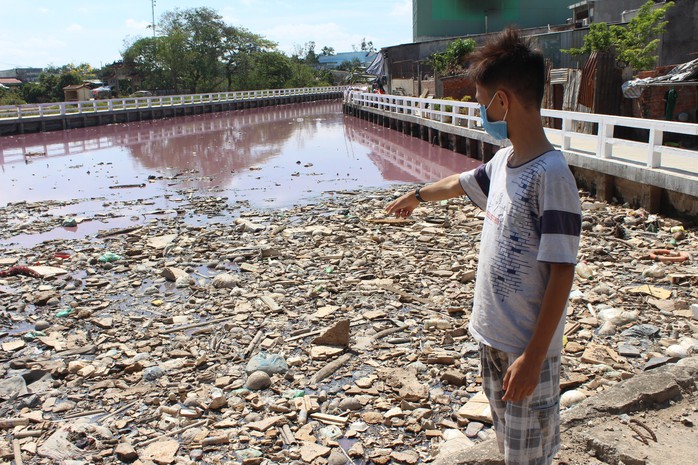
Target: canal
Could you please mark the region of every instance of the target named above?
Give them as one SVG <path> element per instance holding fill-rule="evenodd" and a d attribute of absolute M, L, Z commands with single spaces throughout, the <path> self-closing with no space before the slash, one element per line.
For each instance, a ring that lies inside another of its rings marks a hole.
<path fill-rule="evenodd" d="M 55 217 L 57 228 L 36 234 L 29 231 L 4 238 L 0 244 L 29 247 L 44 240 L 82 237 L 109 228 L 127 226 L 152 220 L 154 215 L 176 214 L 179 203 L 191 192 L 225 198 L 246 208 L 285 208 L 339 192 L 432 181 L 452 173 L 474 168 L 479 162 L 407 135 L 343 114 L 340 101 L 313 102 L 61 131 L 1 137 L 0 145 L 0 207 L 25 201 L 30 206 L 47 202 L 49 207 L 37 210 L 45 217 Z M 13 228 L 31 220 L 33 207 L 19 217 L 6 219 Z M 61 226 L 61 221 L 77 217 L 78 226 Z M 208 218 L 191 216 L 190 222 L 205 222 Z"/>

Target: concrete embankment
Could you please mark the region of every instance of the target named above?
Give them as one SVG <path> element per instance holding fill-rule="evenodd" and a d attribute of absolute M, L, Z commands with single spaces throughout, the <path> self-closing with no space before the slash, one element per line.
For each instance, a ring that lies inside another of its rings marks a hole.
<path fill-rule="evenodd" d="M 241 100 L 229 100 L 195 103 L 190 103 L 115 110 L 109 110 L 50 116 L 0 119 L 0 136 L 40 132 L 70 129 L 157 119 L 245 109 L 330 99 L 336 99 L 341 97 L 341 92 L 327 92 L 325 93 L 296 95 L 250 98 Z"/>

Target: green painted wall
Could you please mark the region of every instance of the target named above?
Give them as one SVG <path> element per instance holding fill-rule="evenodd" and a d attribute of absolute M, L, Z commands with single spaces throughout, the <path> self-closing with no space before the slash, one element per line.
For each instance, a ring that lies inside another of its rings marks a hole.
<path fill-rule="evenodd" d="M 457 36 L 499 31 L 512 24 L 525 28 L 564 24 L 567 18 L 571 17 L 572 13 L 568 7 L 575 0 L 413 0 L 413 38 L 415 42 L 431 38 Z"/>

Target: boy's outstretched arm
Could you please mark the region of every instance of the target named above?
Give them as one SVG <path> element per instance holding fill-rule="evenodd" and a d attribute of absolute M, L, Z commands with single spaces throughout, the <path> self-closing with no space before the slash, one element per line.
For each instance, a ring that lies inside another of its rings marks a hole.
<path fill-rule="evenodd" d="M 465 194 L 459 180 L 460 174 L 454 174 L 429 185 L 420 188 L 420 194 L 424 201 L 439 201 L 461 196 Z M 386 207 L 386 211 L 389 215 L 393 214 L 397 217 L 405 218 L 410 216 L 415 208 L 419 205 L 419 201 L 416 197 L 415 190 L 404 195 L 392 202 Z"/>
<path fill-rule="evenodd" d="M 501 400 L 517 402 L 532 394 L 538 384 L 542 365 L 568 299 L 574 276 L 575 264 L 550 264 L 550 277 L 548 281 L 533 335 L 525 351 L 508 369 L 503 381 L 503 388 L 506 393 Z"/>

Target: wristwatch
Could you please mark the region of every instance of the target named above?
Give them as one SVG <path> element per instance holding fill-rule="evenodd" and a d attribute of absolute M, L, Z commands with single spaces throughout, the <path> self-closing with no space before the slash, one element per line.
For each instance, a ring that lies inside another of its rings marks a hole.
<path fill-rule="evenodd" d="M 421 203 L 426 202 L 426 200 L 421 196 L 420 191 L 421 187 L 415 190 L 415 196 L 417 200 Z"/>

